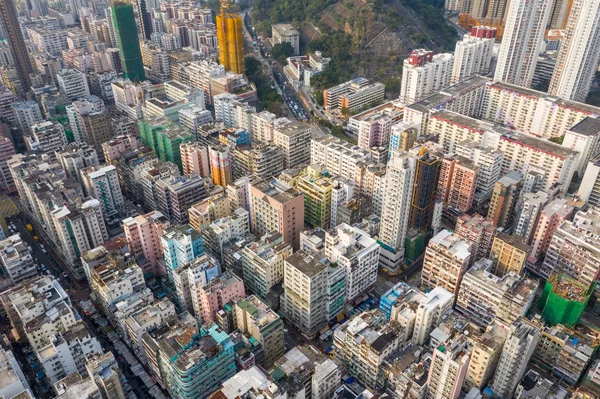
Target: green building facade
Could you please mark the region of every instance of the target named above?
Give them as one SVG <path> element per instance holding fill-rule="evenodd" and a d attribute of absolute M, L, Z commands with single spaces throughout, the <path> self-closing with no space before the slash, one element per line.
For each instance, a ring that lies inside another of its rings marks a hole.
<path fill-rule="evenodd" d="M 116 0 L 111 3 L 111 8 L 114 27 L 118 43 L 123 72 L 124 77 L 132 81 L 144 81 L 146 78 L 142 58 L 134 13 L 133 5 L 129 1 Z"/>
<path fill-rule="evenodd" d="M 572 327 L 578 323 L 585 309 L 594 290 L 595 284 L 586 287 L 577 281 L 564 275 L 556 274 L 552 274 L 546 283 L 541 297 L 539 303 L 539 307 L 542 312 L 542 317 L 547 324 L 552 325 L 562 324 L 568 327 Z"/>
<path fill-rule="evenodd" d="M 182 162 L 180 148 L 181 144 L 194 140 L 194 134 L 172 125 L 166 125 L 163 123 L 152 123 L 141 119 L 138 123 L 140 134 L 140 138 L 143 145 L 149 146 L 161 161 L 170 162 L 176 164 L 182 173 Z"/>

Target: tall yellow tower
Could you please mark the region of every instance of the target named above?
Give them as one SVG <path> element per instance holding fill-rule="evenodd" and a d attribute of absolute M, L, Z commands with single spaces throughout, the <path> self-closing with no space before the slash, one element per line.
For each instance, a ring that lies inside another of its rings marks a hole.
<path fill-rule="evenodd" d="M 244 54 L 244 40 L 242 22 L 242 17 L 230 9 L 230 4 L 229 0 L 221 0 L 221 12 L 216 18 L 217 33 L 219 50 L 219 57 L 221 65 L 227 70 L 240 74 L 245 73 Z"/>

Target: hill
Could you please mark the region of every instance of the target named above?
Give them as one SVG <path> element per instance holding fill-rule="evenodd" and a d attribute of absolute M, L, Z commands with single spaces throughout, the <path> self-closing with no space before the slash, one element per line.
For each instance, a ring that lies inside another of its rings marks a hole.
<path fill-rule="evenodd" d="M 317 86 L 324 88 L 356 76 L 363 76 L 386 83 L 392 95 L 397 94 L 398 84 L 402 69 L 402 61 L 414 48 L 425 48 L 436 51 L 445 51 L 452 50 L 457 39 L 456 31 L 444 19 L 443 0 L 315 0 L 254 0 L 252 14 L 253 24 L 261 34 L 270 35 L 271 25 L 280 22 L 290 22 L 296 25 L 301 32 L 301 43 L 304 49 L 321 50 L 325 56 L 332 57 L 331 70 L 316 81 Z"/>

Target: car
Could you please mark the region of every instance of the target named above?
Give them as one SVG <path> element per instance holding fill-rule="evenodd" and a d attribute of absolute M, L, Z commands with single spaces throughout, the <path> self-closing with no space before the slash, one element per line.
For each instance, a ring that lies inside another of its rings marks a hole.
<path fill-rule="evenodd" d="M 62 273 L 63 278 L 67 279 L 68 278 L 68 274 L 65 272 Z"/>

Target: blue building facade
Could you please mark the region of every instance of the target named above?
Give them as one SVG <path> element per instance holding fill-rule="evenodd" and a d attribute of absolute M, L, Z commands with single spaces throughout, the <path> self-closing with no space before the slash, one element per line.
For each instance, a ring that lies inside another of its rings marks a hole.
<path fill-rule="evenodd" d="M 403 282 L 399 282 L 390 289 L 383 294 L 380 298 L 379 307 L 382 312 L 386 315 L 387 320 L 390 320 L 393 305 L 395 304 L 398 298 L 402 296 L 406 296 L 413 288 L 408 284 Z"/>
<path fill-rule="evenodd" d="M 183 399 L 202 399 L 206 398 L 219 388 L 223 382 L 236 374 L 236 370 L 234 346 L 230 339 L 228 334 L 223 331 L 215 324 L 208 328 L 204 328 L 187 344 L 183 346 L 177 351 L 173 351 L 174 347 L 172 342 L 168 347 L 168 351 L 160 353 L 160 369 L 166 386 L 172 398 Z"/>

